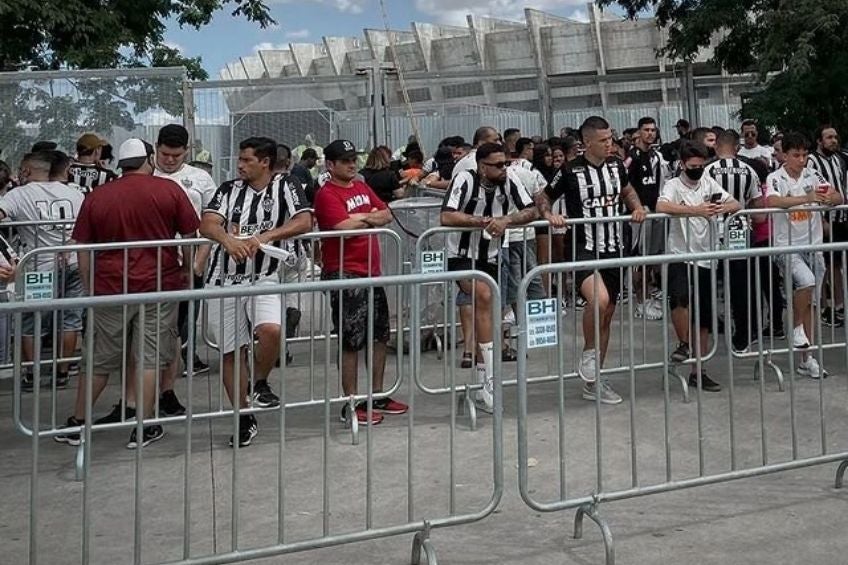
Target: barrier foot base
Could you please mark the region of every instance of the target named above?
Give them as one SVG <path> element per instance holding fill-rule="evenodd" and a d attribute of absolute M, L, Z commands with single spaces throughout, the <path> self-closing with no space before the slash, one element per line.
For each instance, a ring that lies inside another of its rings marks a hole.
<path fill-rule="evenodd" d="M 84 432 L 81 432 L 80 435 L 81 440 L 76 452 L 75 461 L 75 480 L 78 482 L 82 482 L 84 479 L 84 466 L 85 462 L 84 451 L 84 444 L 85 440 L 84 436 Z"/>
<path fill-rule="evenodd" d="M 476 431 L 477 427 L 477 411 L 475 403 L 473 399 L 474 392 L 466 389 L 460 393 L 457 399 L 458 404 L 457 409 L 458 414 L 463 415 L 467 415 L 469 422 L 469 427 L 471 431 Z"/>
<path fill-rule="evenodd" d="M 674 367 L 669 366 L 668 371 L 668 376 L 671 380 L 676 379 L 680 382 L 682 391 L 683 399 L 684 403 L 689 403 L 690 401 L 688 378 L 680 375 Z"/>
<path fill-rule="evenodd" d="M 771 361 L 767 361 L 767 367 L 771 368 L 775 375 L 776 379 L 778 383 L 778 389 L 781 393 L 785 391 L 784 376 L 782 370 Z"/>
<path fill-rule="evenodd" d="M 429 522 L 425 522 L 424 529 L 416 534 L 413 541 L 411 561 L 411 565 L 420 565 L 422 550 L 426 560 L 427 565 L 437 565 L 438 563 L 436 554 L 430 538 L 430 527 Z"/>
<path fill-rule="evenodd" d="M 355 397 L 351 396 L 348 401 L 348 409 L 345 418 L 345 427 L 350 429 L 352 445 L 359 445 L 359 423 L 355 413 L 356 404 Z"/>
<path fill-rule="evenodd" d="M 843 486 L 843 481 L 846 470 L 848 470 L 848 460 L 845 460 L 840 463 L 836 473 L 835 484 L 835 489 L 841 489 Z"/>
<path fill-rule="evenodd" d="M 597 511 L 597 506 L 594 504 L 587 504 L 578 508 L 575 516 L 574 531 L 574 539 L 582 539 L 583 529 L 583 519 L 585 515 L 597 524 L 601 531 L 605 548 L 606 565 L 614 565 L 615 561 L 614 543 L 611 531 L 607 522 L 601 517 Z"/>

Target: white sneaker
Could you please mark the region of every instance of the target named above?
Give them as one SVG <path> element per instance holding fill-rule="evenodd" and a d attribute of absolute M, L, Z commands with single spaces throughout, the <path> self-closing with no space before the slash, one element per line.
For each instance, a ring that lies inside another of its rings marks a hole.
<path fill-rule="evenodd" d="M 827 377 L 827 371 L 822 370 L 816 358 L 811 355 L 802 362 L 797 369 L 798 374 L 802 376 L 806 376 L 813 379 L 818 379 Z"/>
<path fill-rule="evenodd" d="M 588 383 L 595 382 L 597 357 L 595 349 L 583 351 L 581 361 L 578 368 L 578 373 L 582 380 Z"/>
<path fill-rule="evenodd" d="M 601 380 L 600 391 L 595 383 L 585 383 L 582 392 L 582 399 L 590 401 L 595 401 L 598 394 L 600 394 L 600 400 L 601 404 L 614 405 L 621 403 L 623 399 L 619 394 L 615 392 L 606 380 Z"/>
<path fill-rule="evenodd" d="M 638 319 L 644 319 L 652 321 L 662 320 L 663 316 L 663 313 L 660 307 L 652 300 L 646 300 L 645 302 L 637 304 L 634 310 L 634 317 Z"/>
<path fill-rule="evenodd" d="M 502 323 L 503 326 L 514 326 L 516 323 L 516 316 L 513 310 L 510 308 L 504 316 Z"/>
<path fill-rule="evenodd" d="M 793 337 L 793 347 L 797 349 L 806 349 L 810 347 L 810 344 L 802 325 L 800 325 L 794 328 Z"/>
<path fill-rule="evenodd" d="M 477 408 L 489 414 L 493 414 L 494 408 L 493 385 L 493 379 L 485 379 L 483 383 L 483 388 L 477 391 L 475 401 Z"/>

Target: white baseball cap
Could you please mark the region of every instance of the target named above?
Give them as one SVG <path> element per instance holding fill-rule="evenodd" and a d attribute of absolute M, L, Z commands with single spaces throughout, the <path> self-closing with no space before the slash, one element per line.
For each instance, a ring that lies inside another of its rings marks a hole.
<path fill-rule="evenodd" d="M 118 151 L 118 167 L 122 168 L 127 165 L 133 166 L 142 162 L 154 153 L 153 148 L 150 144 L 138 138 L 130 138 L 121 144 Z"/>

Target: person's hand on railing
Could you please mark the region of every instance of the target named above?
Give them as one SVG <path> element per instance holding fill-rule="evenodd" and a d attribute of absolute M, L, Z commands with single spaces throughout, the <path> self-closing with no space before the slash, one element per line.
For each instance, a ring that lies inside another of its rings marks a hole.
<path fill-rule="evenodd" d="M 561 215 L 550 212 L 545 212 L 542 218 L 548 221 L 552 227 L 557 228 L 562 228 L 567 227 L 566 221 L 566 217 Z"/>
<path fill-rule="evenodd" d="M 6 283 L 10 283 L 14 281 L 16 270 L 14 266 L 3 265 L 5 266 L 0 266 L 0 281 Z"/>
<path fill-rule="evenodd" d="M 224 243 L 224 247 L 229 255 L 238 262 L 243 262 L 249 258 L 253 257 L 259 247 L 259 242 L 255 238 L 245 239 L 241 239 L 233 237 L 228 237 Z"/>
<path fill-rule="evenodd" d="M 720 205 L 709 202 L 705 202 L 691 208 L 692 215 L 709 218 L 718 214 L 722 213 L 722 206 Z"/>
<path fill-rule="evenodd" d="M 506 217 L 498 217 L 491 220 L 485 228 L 486 231 L 494 238 L 500 237 L 504 234 L 506 230 L 509 225 L 509 219 Z"/>
<path fill-rule="evenodd" d="M 647 218 L 647 213 L 644 207 L 639 207 L 634 210 L 631 215 L 631 222 L 639 224 L 643 223 Z"/>

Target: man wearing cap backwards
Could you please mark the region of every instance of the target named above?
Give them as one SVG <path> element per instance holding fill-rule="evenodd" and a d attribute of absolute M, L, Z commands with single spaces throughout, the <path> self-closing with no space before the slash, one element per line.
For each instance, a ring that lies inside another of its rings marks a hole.
<path fill-rule="evenodd" d="M 76 145 L 77 158 L 68 171 L 68 181 L 80 187 L 86 195 L 93 189 L 117 178 L 116 173 L 104 167 L 100 164 L 103 147 L 109 144 L 94 133 L 86 133 L 79 138 Z"/>
<path fill-rule="evenodd" d="M 370 325 L 373 329 L 373 365 L 371 369 L 374 394 L 382 391 L 388 343 L 390 335 L 388 302 L 383 287 L 373 287 L 373 313 L 369 312 L 371 290 L 367 287 L 330 292 L 333 323 L 338 334 L 342 350 L 342 384 L 344 395 L 357 395 L 357 375 L 359 351 L 366 348 Z M 368 229 L 388 225 L 393 219 L 388 208 L 366 183 L 357 179 L 356 149 L 350 141 L 336 140 L 324 148 L 325 162 L 330 178 L 315 195 L 315 215 L 321 231 Z M 372 235 L 343 238 L 329 238 L 322 241 L 323 280 L 377 277 L 381 275 L 381 258 L 378 238 Z M 407 412 L 408 406 L 387 397 L 373 401 L 371 423 L 378 424 L 383 420 L 383 413 L 400 414 Z M 349 414 L 349 406 L 345 404 L 340 418 L 345 422 L 354 417 L 360 422 L 368 423 L 367 405 L 361 401 L 355 408 L 355 415 Z"/>
<path fill-rule="evenodd" d="M 184 162 L 189 155 L 189 132 L 180 124 L 169 124 L 160 129 L 156 144 L 155 176 L 171 179 L 183 188 L 199 218 L 203 210 L 210 202 L 217 188 L 211 176 L 205 171 Z M 161 385 L 160 409 L 168 415 L 179 415 L 185 412 L 173 392 L 174 382 L 179 371 L 179 364 L 176 359 L 163 374 Z M 197 250 L 193 259 L 194 279 L 192 288 L 198 289 L 203 287 L 203 276 L 209 252 L 208 245 Z M 181 302 L 178 309 L 178 326 L 182 345 L 187 346 L 189 334 L 188 302 Z M 208 373 L 209 367 L 194 353 L 193 375 Z M 187 352 L 183 351 L 182 356 L 184 371 L 187 370 Z M 198 302 L 195 309 L 195 323 L 200 310 Z"/>
<path fill-rule="evenodd" d="M 21 162 L 21 174 L 29 180 L 26 184 L 8 192 L 0 200 L 0 219 L 10 219 L 14 221 L 39 221 L 72 220 L 77 217 L 84 198 L 78 190 L 58 181 L 50 180 L 50 174 L 55 161 L 62 160 L 67 171 L 68 157 L 62 153 L 54 150 L 27 154 Z M 80 276 L 75 254 L 59 254 L 45 253 L 37 256 L 33 262 L 25 266 L 26 270 L 34 269 L 40 272 L 57 272 L 59 276 L 54 283 L 57 297 L 73 298 L 81 294 Z M 39 247 L 68 245 L 71 235 L 71 228 L 68 224 L 49 227 L 26 226 L 17 228 L 22 244 L 21 255 Z M 62 340 L 58 354 L 62 357 L 69 357 L 73 352 L 82 327 L 82 312 L 76 308 L 62 311 L 60 318 Z M 35 332 L 35 315 L 25 314 L 23 318 L 22 335 L 23 360 L 30 361 L 34 360 Z M 59 365 L 56 380 L 56 387 L 64 388 L 68 381 L 68 365 L 63 363 Z M 24 372 L 22 385 L 26 391 L 40 384 L 33 382 L 32 367 Z M 53 316 L 44 314 L 40 331 L 41 336 L 47 335 L 51 328 Z M 42 384 L 52 386 L 52 380 L 48 377 Z"/>
<path fill-rule="evenodd" d="M 90 193 L 83 204 L 73 232 L 73 239 L 82 244 L 141 241 L 172 240 L 177 236 L 192 237 L 199 226 L 199 220 L 185 192 L 173 181 L 154 177 L 153 146 L 133 137 L 120 146 L 118 156 L 122 177 Z M 130 362 L 142 368 L 140 411 L 147 419 L 153 415 L 156 379 L 160 371 L 174 358 L 177 333 L 176 322 L 177 314 L 176 303 L 160 303 L 128 307 L 124 316 L 124 306 L 95 308 L 93 320 L 93 356 L 92 402 L 96 401 L 103 391 L 111 374 L 121 370 L 125 358 L 124 335 L 131 343 Z M 79 252 L 80 273 L 86 290 L 94 296 L 178 290 L 186 288 L 191 269 L 182 267 L 176 247 L 147 247 L 128 250 L 100 251 L 93 258 L 90 252 Z M 161 425 L 144 426 L 143 438 L 138 438 L 134 428 L 126 448 L 146 446 L 164 436 Z M 75 428 L 84 424 L 85 410 L 85 380 L 80 378 L 74 414 L 68 419 L 67 426 Z M 80 433 L 72 431 L 56 437 L 56 441 L 79 445 Z M 128 397 L 125 417 L 132 418 L 136 411 Z M 183 249 L 183 256 L 189 256 L 189 250 Z M 128 383 L 127 387 L 137 387 L 136 383 Z"/>

